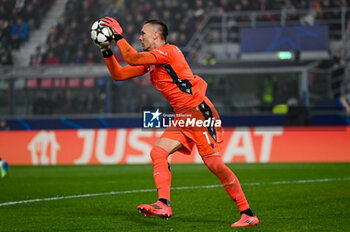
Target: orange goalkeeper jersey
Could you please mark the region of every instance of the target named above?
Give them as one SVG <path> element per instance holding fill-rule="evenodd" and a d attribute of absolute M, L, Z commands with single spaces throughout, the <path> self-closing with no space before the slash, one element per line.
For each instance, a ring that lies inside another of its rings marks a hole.
<path fill-rule="evenodd" d="M 144 65 L 143 68 L 150 73 L 151 81 L 152 83 L 169 102 L 173 108 L 176 108 L 197 106 L 203 101 L 206 92 L 207 84 L 201 77 L 193 74 L 183 54 L 179 48 L 173 45 L 167 44 L 150 51 L 156 58 L 156 64 L 152 65 Z"/>

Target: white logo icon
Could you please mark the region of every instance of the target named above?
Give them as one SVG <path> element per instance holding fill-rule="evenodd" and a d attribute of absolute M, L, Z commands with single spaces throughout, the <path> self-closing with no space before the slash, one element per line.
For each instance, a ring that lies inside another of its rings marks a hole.
<path fill-rule="evenodd" d="M 48 131 L 40 131 L 30 142 L 27 148 L 31 153 L 32 162 L 34 165 L 45 164 L 45 165 L 52 164 L 56 164 L 57 160 L 57 152 L 60 148 L 55 136 L 55 133 L 52 131 L 46 132 Z"/>
<path fill-rule="evenodd" d="M 161 121 L 160 116 L 162 115 L 161 111 L 160 113 L 158 108 L 156 111 L 144 111 L 143 114 L 143 127 L 146 128 L 160 128 L 161 126 Z"/>

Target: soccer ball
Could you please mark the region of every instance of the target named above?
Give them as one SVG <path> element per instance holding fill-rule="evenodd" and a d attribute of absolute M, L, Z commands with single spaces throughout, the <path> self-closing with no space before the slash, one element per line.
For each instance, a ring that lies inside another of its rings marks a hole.
<path fill-rule="evenodd" d="M 109 27 L 99 24 L 103 21 L 99 20 L 98 20 L 94 22 L 91 28 L 91 38 L 95 43 L 99 45 L 106 46 L 110 45 L 113 41 L 113 34 Z"/>

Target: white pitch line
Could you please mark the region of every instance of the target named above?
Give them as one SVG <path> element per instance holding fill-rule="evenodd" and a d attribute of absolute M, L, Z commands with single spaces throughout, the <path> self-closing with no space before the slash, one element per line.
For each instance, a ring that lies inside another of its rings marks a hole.
<path fill-rule="evenodd" d="M 26 200 L 20 201 L 6 202 L 0 203 L 0 207 L 3 206 L 21 204 L 36 202 L 47 201 L 59 200 L 66 199 L 80 198 L 111 195 L 129 194 L 136 193 L 151 192 L 155 192 L 157 189 L 140 189 L 138 190 L 115 191 L 111 192 L 101 193 L 86 194 L 56 197 L 45 198 Z M 313 183 L 324 182 L 346 181 L 350 181 L 350 177 L 346 177 L 342 178 L 336 178 L 316 179 L 304 180 L 284 181 L 266 182 L 244 183 L 240 184 L 243 186 L 247 186 L 268 185 L 272 185 L 295 184 Z M 203 186 L 190 186 L 176 187 L 172 187 L 171 190 L 183 190 L 202 189 L 206 189 L 222 187 L 222 185 L 207 185 Z"/>

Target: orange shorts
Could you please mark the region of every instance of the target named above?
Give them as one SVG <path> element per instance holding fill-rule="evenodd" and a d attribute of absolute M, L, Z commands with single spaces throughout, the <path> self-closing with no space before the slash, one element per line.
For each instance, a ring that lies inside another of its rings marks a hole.
<path fill-rule="evenodd" d="M 184 108 L 175 110 L 176 114 L 172 124 L 167 128 L 161 136 L 162 137 L 173 139 L 179 141 L 182 145 L 181 152 L 188 155 L 190 154 L 195 144 L 201 156 L 212 154 L 220 151 L 220 147 L 223 141 L 222 129 L 219 115 L 213 105 L 208 98 L 205 97 L 204 101 L 197 107 Z"/>

